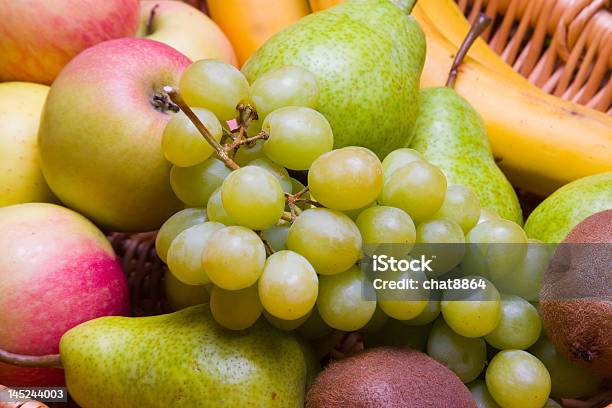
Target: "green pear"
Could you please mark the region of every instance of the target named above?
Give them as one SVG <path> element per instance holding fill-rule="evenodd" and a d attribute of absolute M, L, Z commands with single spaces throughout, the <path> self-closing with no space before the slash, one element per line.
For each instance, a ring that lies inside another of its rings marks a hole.
<path fill-rule="evenodd" d="M 415 1 L 367 0 L 351 0 L 329 9 L 309 15 L 269 39 L 244 65 L 243 72 L 251 83 L 269 70 L 291 65 L 303 67 L 316 75 L 320 90 L 317 110 L 324 114 L 332 126 L 334 135 L 335 147 L 358 145 L 369 148 L 382 158 L 391 151 L 402 146 L 409 136 L 418 111 L 419 81 L 425 58 L 425 37 L 417 21 L 407 14 Z"/>
<path fill-rule="evenodd" d="M 604 210 L 612 209 L 612 172 L 607 172 L 581 178 L 565 185 L 553 193 L 532 212 L 525 225 L 525 230 L 530 238 L 534 238 L 549 243 L 557 243 L 562 241 L 573 228 L 583 220 L 591 215 Z"/>
<path fill-rule="evenodd" d="M 60 341 L 60 353 L 70 394 L 82 408 L 111 407 L 118 408 L 147 407 L 152 408 L 165 407 L 302 407 L 310 369 L 315 367 L 305 352 L 305 345 L 291 334 L 274 329 L 262 319 L 245 331 L 227 331 L 214 322 L 207 306 L 201 305 L 188 308 L 171 314 L 142 318 L 104 317 L 87 322 L 68 331 Z"/>

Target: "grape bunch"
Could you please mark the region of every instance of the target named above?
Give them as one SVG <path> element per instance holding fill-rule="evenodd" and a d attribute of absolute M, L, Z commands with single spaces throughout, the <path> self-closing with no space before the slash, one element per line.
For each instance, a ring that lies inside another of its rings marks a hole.
<path fill-rule="evenodd" d="M 381 162 L 374 152 L 357 145 L 335 149 L 331 123 L 316 109 L 320 93 L 315 76 L 304 69 L 290 66 L 270 71 L 250 84 L 238 69 L 219 61 L 203 60 L 189 66 L 170 96 L 182 111 L 171 118 L 162 137 L 162 151 L 172 165 L 170 181 L 174 191 L 187 207 L 167 220 L 158 233 L 156 247 L 159 257 L 167 264 L 171 274 L 165 281 L 168 298 L 175 308 L 208 301 L 214 320 L 228 329 L 243 330 L 262 317 L 281 330 L 295 330 L 308 339 L 318 338 L 334 330 L 363 332 L 367 343 L 408 344 L 421 349 L 453 370 L 484 401 L 492 396 L 504 406 L 543 406 L 552 390 L 563 393 L 557 382 L 572 383 L 570 371 L 543 351 L 550 343 L 542 345 L 540 317 L 536 307 L 542 276 L 552 252 L 542 243 L 528 238 L 520 226 L 481 206 L 477 194 L 464 186 L 449 185 L 443 172 L 413 149 L 403 148 L 393 151 Z M 389 243 L 414 257 L 422 255 L 433 259 L 431 272 L 396 272 L 393 279 L 440 280 L 459 277 L 483 279 L 487 284 L 482 289 L 459 292 L 446 290 L 413 291 L 408 298 L 397 300 L 385 298 L 377 291 L 372 299 L 364 296 L 364 285 L 369 281 L 359 264 L 367 248 L 384 250 Z M 599 380 L 578 371 L 572 398 L 595 388 Z M 479 381 L 487 364 L 485 382 Z M 523 351 L 539 345 L 538 350 Z"/>

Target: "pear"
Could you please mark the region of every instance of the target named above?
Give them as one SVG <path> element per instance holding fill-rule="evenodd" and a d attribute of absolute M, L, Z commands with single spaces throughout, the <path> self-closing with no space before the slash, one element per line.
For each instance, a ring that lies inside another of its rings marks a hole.
<path fill-rule="evenodd" d="M 420 111 L 413 129 L 412 140 L 405 144 L 420 152 L 425 159 L 436 165 L 445 173 L 449 185 L 456 184 L 471 188 L 478 196 L 482 207 L 495 210 L 499 216 L 522 225 L 522 214 L 518 199 L 512 186 L 495 162 L 482 118 L 470 104 L 452 88 L 459 64 L 471 44 L 488 23 L 485 15 L 472 28 L 456 57 L 447 86 L 426 88 L 420 92 Z"/>
<path fill-rule="evenodd" d="M 285 66 L 300 66 L 310 71 L 316 76 L 320 90 L 317 110 L 324 114 L 332 126 L 336 148 L 352 145 L 367 147 L 382 158 L 391 151 L 402 146 L 409 136 L 418 111 L 419 82 L 425 55 L 425 37 L 419 25 L 413 17 L 406 15 L 415 3 L 407 0 L 351 0 L 329 9 L 309 15 L 271 38 L 247 61 L 242 70 L 251 83 L 267 71 Z"/>
<path fill-rule="evenodd" d="M 236 332 L 223 329 L 214 322 L 207 306 L 198 305 L 170 314 L 151 317 L 131 318 L 100 318 L 82 324 L 65 333 L 60 343 L 60 353 L 70 394 L 82 408 L 111 407 L 115 408 L 143 406 L 151 408 L 164 407 L 235 407 L 246 406 L 269 407 L 303 407 L 306 381 L 313 375 L 307 371 L 314 367 L 303 343 L 291 334 L 274 329 L 262 319 L 245 331 Z"/>
<path fill-rule="evenodd" d="M 602 211 L 612 209 L 612 172 L 607 172 L 581 178 L 565 185 L 553 193 L 532 212 L 525 225 L 525 230 L 530 238 L 535 238 L 547 243 L 560 243 L 576 225 L 591 215 Z"/>

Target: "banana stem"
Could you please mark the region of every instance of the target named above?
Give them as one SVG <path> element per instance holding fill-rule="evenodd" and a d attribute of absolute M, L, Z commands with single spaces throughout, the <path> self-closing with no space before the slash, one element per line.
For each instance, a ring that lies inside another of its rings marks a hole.
<path fill-rule="evenodd" d="M 454 60 L 445 86 L 452 88 L 454 88 L 460 66 L 473 43 L 488 26 L 491 22 L 491 18 L 483 13 L 480 13 L 477 19 L 471 27 L 463 42 L 459 48 Z"/>
<path fill-rule="evenodd" d="M 54 354 L 38 356 L 26 355 L 12 353 L 2 349 L 0 349 L 0 362 L 15 366 L 37 368 L 63 368 L 59 354 Z"/>

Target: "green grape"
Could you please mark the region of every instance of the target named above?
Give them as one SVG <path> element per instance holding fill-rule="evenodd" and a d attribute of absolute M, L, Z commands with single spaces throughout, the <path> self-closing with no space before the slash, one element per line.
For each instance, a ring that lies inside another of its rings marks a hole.
<path fill-rule="evenodd" d="M 278 318 L 272 315 L 264 309 L 263 314 L 266 320 L 273 326 L 280 330 L 287 331 L 295 330 L 303 324 L 309 317 L 311 313 L 310 312 L 303 316 L 297 319 L 293 320 L 286 320 Z"/>
<path fill-rule="evenodd" d="M 208 202 L 212 194 L 222 183 L 225 178 L 230 174 L 231 170 L 226 167 L 224 163 L 216 158 L 212 157 L 199 164 L 189 167 L 183 167 L 173 166 L 170 173 L 170 183 L 174 192 L 181 201 L 190 206 L 205 206 Z"/>
<path fill-rule="evenodd" d="M 300 335 L 307 339 L 312 340 L 320 338 L 332 332 L 334 330 L 328 326 L 322 318 L 319 312 L 317 307 L 313 307 L 313 308 L 310 314 L 303 324 L 301 324 L 297 330 Z"/>
<path fill-rule="evenodd" d="M 280 219 L 284 211 L 285 201 L 284 193 L 280 183 L 272 173 L 265 169 L 255 166 L 246 166 L 232 172 L 224 181 L 221 187 L 222 204 L 228 215 L 236 224 L 244 226 L 254 230 L 263 230 L 274 226 Z"/>
<path fill-rule="evenodd" d="M 396 170 L 385 182 L 382 192 L 382 204 L 399 208 L 407 212 L 417 224 L 427 219 L 437 212 L 444 200 L 446 189 L 446 179 L 443 173 L 436 167 L 423 161 L 413 161 Z"/>
<path fill-rule="evenodd" d="M 172 242 L 167 253 L 167 263 L 170 270 L 179 280 L 188 285 L 203 285 L 209 283 L 210 280 L 201 263 L 201 258 L 203 250 L 207 246 L 212 235 L 219 230 L 225 227 L 223 224 L 216 222 L 207 222 L 187 228 L 177 235 Z"/>
<path fill-rule="evenodd" d="M 210 307 L 211 313 L 216 322 L 227 329 L 234 330 L 243 330 L 251 326 L 257 321 L 261 314 L 263 309 L 258 296 L 257 285 L 238 290 L 226 290 L 213 285 L 210 296 Z"/>
<path fill-rule="evenodd" d="M 265 262 L 264 270 L 259 280 L 259 295 L 265 309 L 275 317 L 286 320 L 294 320 L 304 316 L 310 312 L 314 305 L 317 298 L 318 288 L 318 280 L 316 272 L 310 263 L 302 256 L 292 251 L 284 250 L 272 254 Z"/>
<path fill-rule="evenodd" d="M 547 245 L 538 240 L 532 239 L 528 239 L 527 253 L 524 259 L 515 268 L 515 269 L 506 275 L 494 280 L 494 283 L 501 292 L 513 294 L 522 297 L 528 301 L 535 302 L 539 301 L 539 293 L 541 286 L 544 273 L 546 270 L 552 254 L 551 248 Z"/>
<path fill-rule="evenodd" d="M 458 223 L 461 227 L 464 233 L 468 233 L 478 222 L 481 212 L 479 198 L 471 189 L 460 185 L 452 185 L 447 188 L 444 200 L 441 207 L 433 217 L 449 219 Z"/>
<path fill-rule="evenodd" d="M 250 98 L 256 108 L 260 118 L 266 118 L 271 112 L 283 107 L 294 106 L 315 108 L 317 104 L 319 96 L 319 89 L 316 78 L 311 72 L 303 68 L 295 66 L 287 66 L 271 70 L 260 76 L 252 83 L 250 93 Z"/>
<path fill-rule="evenodd" d="M 167 262 L 167 254 L 171 243 L 177 235 L 189 227 L 204 223 L 208 220 L 206 211 L 200 208 L 187 208 L 176 213 L 166 220 L 158 232 L 155 243 L 156 251 L 159 257 L 162 261 Z"/>
<path fill-rule="evenodd" d="M 538 358 L 545 365 L 551 377 L 551 396 L 555 398 L 579 398 L 591 395 L 598 389 L 602 381 L 602 379 L 586 369 L 566 358 L 544 334 L 528 351 Z"/>
<path fill-rule="evenodd" d="M 488 391 L 485 381 L 481 380 L 475 380 L 468 385 L 473 398 L 476 403 L 477 408 L 500 408 Z"/>
<path fill-rule="evenodd" d="M 172 117 L 166 126 L 162 136 L 161 144 L 163 153 L 167 160 L 177 166 L 184 167 L 192 166 L 202 162 L 212 155 L 214 149 L 206 140 L 184 113 L 180 112 Z M 191 108 L 195 114 L 209 131 L 214 139 L 219 142 L 222 136 L 222 129 L 221 124 L 214 114 L 209 110 L 202 108 Z"/>
<path fill-rule="evenodd" d="M 421 154 L 417 151 L 413 149 L 409 148 L 401 148 L 395 150 L 391 152 L 386 156 L 382 162 L 383 171 L 385 180 L 389 179 L 390 176 L 398 169 L 409 163 L 416 161 L 425 161 Z"/>
<path fill-rule="evenodd" d="M 170 272 L 167 272 L 164 277 L 164 287 L 167 301 L 173 311 L 177 311 L 192 306 L 209 302 L 210 295 L 207 285 L 188 285 L 182 282 Z"/>
<path fill-rule="evenodd" d="M 465 236 L 459 224 L 454 221 L 447 219 L 435 219 L 420 223 L 416 230 L 416 244 L 411 254 L 415 258 L 422 256 L 431 261 L 430 265 L 431 271 L 426 271 L 427 277 L 438 277 L 448 272 L 457 266 L 461 261 L 465 253 Z"/>
<path fill-rule="evenodd" d="M 254 284 L 262 274 L 266 257 L 265 246 L 257 234 L 247 228 L 239 226 L 230 226 L 217 231 L 212 235 L 201 256 L 202 265 L 208 276 L 215 285 L 228 290 L 237 290 L 246 288 Z"/>
<path fill-rule="evenodd" d="M 370 203 L 363 207 L 356 209 L 342 211 L 344 214 L 348 216 L 351 220 L 356 221 L 359 215 L 365 210 L 369 208 L 373 207 L 377 205 L 377 201 L 373 201 L 375 202 Z"/>
<path fill-rule="evenodd" d="M 479 286 L 475 289 L 448 289 L 443 292 L 441 307 L 441 311 L 445 321 L 455 332 L 463 336 L 472 338 L 483 336 L 493 331 L 497 326 L 501 317 L 501 309 L 500 294 L 492 283 L 486 279 L 478 276 L 466 276 L 464 279 L 468 282 L 477 284 Z"/>
<path fill-rule="evenodd" d="M 408 282 L 411 281 L 415 282 L 415 289 L 397 289 L 380 286 L 376 279 L 374 281 L 379 306 L 388 316 L 398 320 L 408 320 L 416 317 L 426 309 L 429 299 L 429 292 L 423 288 L 423 284 L 426 279 L 425 273 L 418 270 L 408 270 L 404 271 L 398 270 L 385 272 L 381 279 L 387 282 L 398 283 L 404 281 Z"/>
<path fill-rule="evenodd" d="M 427 341 L 430 331 L 431 325 L 415 326 L 409 326 L 403 325 L 400 321 L 393 319 L 388 319 L 382 329 L 374 332 L 363 332 L 364 342 L 367 347 L 387 346 L 396 347 L 409 347 L 416 350 L 422 351 L 426 351 Z"/>
<path fill-rule="evenodd" d="M 491 332 L 485 336 L 485 340 L 492 346 L 500 350 L 513 349 L 526 349 L 535 343 L 539 337 L 542 328 L 541 319 L 535 307 L 525 300 L 517 296 L 501 294 L 501 318 L 496 328 Z"/>
<path fill-rule="evenodd" d="M 418 326 L 428 324 L 432 322 L 437 319 L 440 314 L 441 309 L 440 302 L 443 293 L 439 290 L 432 290 L 429 292 L 430 296 L 427 305 L 423 311 L 418 315 L 412 319 L 400 321 L 404 324 L 411 326 Z"/>
<path fill-rule="evenodd" d="M 264 118 L 258 117 L 258 119 L 252 119 L 247 129 L 246 133 L 248 137 L 252 137 L 256 135 L 261 132 L 262 129 L 263 119 Z M 262 151 L 261 150 L 262 154 L 260 157 L 265 157 L 263 154 L 263 150 Z M 261 145 L 262 149 L 263 149 L 263 144 Z M 253 159 L 257 158 L 258 157 L 254 157 Z M 259 141 L 263 142 L 263 140 Z"/>
<path fill-rule="evenodd" d="M 291 178 L 292 187 L 291 194 L 296 194 L 302 192 L 305 187 L 300 181 L 294 178 Z M 311 206 L 308 202 L 300 201 L 296 203 L 300 209 L 305 210 L 311 208 Z M 310 199 L 310 193 L 307 191 L 301 194 L 300 198 L 305 199 Z M 290 210 L 287 204 L 286 211 Z"/>
<path fill-rule="evenodd" d="M 293 185 L 291 181 L 289 174 L 285 168 L 275 163 L 267 158 L 265 157 L 256 159 L 248 163 L 248 166 L 254 166 L 262 168 L 270 172 L 279 182 L 284 192 L 288 193 L 292 192 Z"/>
<path fill-rule="evenodd" d="M 239 147 L 235 154 L 233 159 L 238 165 L 242 167 L 246 165 L 254 160 L 266 157 L 263 148 L 263 140 L 258 140 L 251 145 L 243 145 Z"/>
<path fill-rule="evenodd" d="M 387 315 L 383 312 L 381 308 L 377 305 L 374 313 L 366 325 L 360 329 L 360 333 L 373 333 L 378 332 L 383 329 L 389 319 Z"/>
<path fill-rule="evenodd" d="M 362 240 L 359 230 L 353 221 L 345 215 L 337 211 L 321 208 L 313 208 L 305 211 L 299 215 L 289 230 L 286 243 L 287 248 L 304 256 L 311 264 L 319 274 L 329 275 L 339 273 L 347 270 L 360 259 Z"/>
<path fill-rule="evenodd" d="M 289 106 L 272 111 L 264 120 L 262 129 L 268 133 L 269 137 L 265 142 L 263 148 L 266 156 L 285 167 L 294 170 L 308 170 L 313 162 L 322 155 L 332 150 L 334 141 L 332 129 L 326 118 L 320 113 L 310 108 L 294 106 Z"/>
<path fill-rule="evenodd" d="M 379 206 L 375 206 L 363 210 L 356 220 L 356 224 L 360 230 L 366 254 L 370 256 L 383 254 L 399 258 L 406 255 L 412 250 L 416 237 L 416 232 L 414 224 L 409 215 L 402 210 L 394 207 Z"/>
<path fill-rule="evenodd" d="M 282 251 L 287 249 L 286 244 L 287 237 L 290 226 L 290 224 L 286 223 L 268 229 L 261 232 L 262 239 L 266 241 L 270 246 L 274 252 Z"/>
<path fill-rule="evenodd" d="M 325 153 L 313 162 L 308 174 L 308 184 L 312 195 L 315 199 L 326 207 L 338 210 L 349 210 L 363 207 L 376 200 L 382 188 L 383 182 L 382 166 L 378 158 L 369 150 L 361 147 L 346 147 Z"/>
<path fill-rule="evenodd" d="M 480 211 L 479 218 L 477 222 L 477 225 L 484 222 L 492 220 L 495 220 L 500 218 L 498 214 L 497 214 L 495 210 L 488 208 L 481 208 Z"/>
<path fill-rule="evenodd" d="M 542 362 L 527 352 L 520 350 L 506 350 L 498 353 L 489 363 L 485 377 L 488 390 L 498 404 L 503 407 L 540 408 L 548 401 L 551 385 L 550 375 Z"/>
<path fill-rule="evenodd" d="M 188 105 L 206 108 L 213 112 L 220 121 L 226 122 L 238 116 L 236 108 L 239 103 L 248 100 L 249 86 L 248 82 L 242 73 L 232 65 L 216 60 L 207 59 L 194 62 L 183 73 L 179 83 L 180 92 Z"/>
<path fill-rule="evenodd" d="M 514 271 L 517 265 L 521 264 L 526 256 L 528 243 L 527 235 L 519 225 L 509 220 L 499 218 L 478 224 L 469 232 L 466 238 L 467 245 L 465 255 L 461 265 L 462 269 L 471 274 L 486 276 L 494 281 Z"/>
<path fill-rule="evenodd" d="M 430 332 L 427 344 L 427 354 L 447 367 L 454 372 L 465 384 L 477 378 L 484 369 L 486 360 L 486 342 L 481 338 L 470 338 L 462 336 L 456 333 L 441 318 L 436 320 Z"/>
<path fill-rule="evenodd" d="M 236 224 L 227 213 L 224 207 L 222 202 L 221 187 L 218 187 L 212 194 L 208 201 L 206 210 L 208 216 L 211 221 L 219 222 L 227 226 Z"/>
<path fill-rule="evenodd" d="M 366 325 L 373 315 L 376 308 L 376 301 L 366 300 L 363 295 L 363 286 L 367 279 L 359 267 L 354 266 L 342 273 L 329 276 L 321 276 L 319 284 L 319 294 L 316 302 L 318 310 L 323 320 L 330 326 L 338 330 L 349 331 L 354 331 L 359 329 Z"/>

